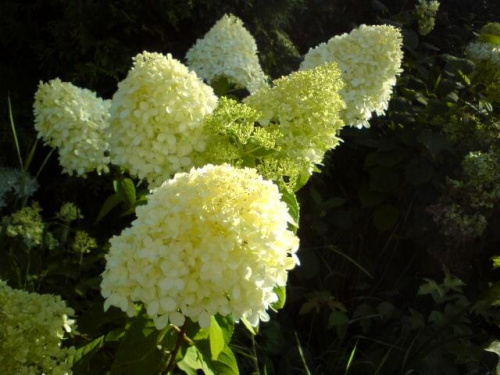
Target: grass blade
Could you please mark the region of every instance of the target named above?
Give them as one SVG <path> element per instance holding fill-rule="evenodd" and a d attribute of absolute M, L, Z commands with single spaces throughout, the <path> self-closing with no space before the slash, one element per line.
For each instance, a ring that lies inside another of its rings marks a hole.
<path fill-rule="evenodd" d="M 10 97 L 9 95 L 8 97 L 8 103 L 9 117 L 13 135 L 16 148 L 19 160 L 21 170 L 22 168 L 23 170 L 23 164 L 20 147 L 14 122 Z"/>
<path fill-rule="evenodd" d="M 327 247 L 337 254 L 343 257 L 352 263 L 365 274 L 372 279 L 374 279 L 374 278 L 366 269 L 353 259 L 349 256 L 338 249 L 332 246 L 329 246 L 331 247 Z"/>
<path fill-rule="evenodd" d="M 299 352 L 301 360 L 302 360 L 303 364 L 305 370 L 307 375 L 312 375 L 307 365 L 303 352 L 302 347 L 300 342 L 296 331 L 295 330 L 295 335 L 297 342 Z"/>
<path fill-rule="evenodd" d="M 351 352 L 350 356 L 347 363 L 345 373 L 347 375 L 348 373 L 353 360 L 357 349 L 357 347 L 359 340 L 357 340 L 355 345 L 352 351 Z"/>

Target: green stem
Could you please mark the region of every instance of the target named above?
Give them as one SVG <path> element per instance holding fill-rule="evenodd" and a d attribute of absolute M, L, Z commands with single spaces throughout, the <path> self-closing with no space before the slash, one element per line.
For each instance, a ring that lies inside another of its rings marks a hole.
<path fill-rule="evenodd" d="M 162 373 L 162 375 L 166 375 L 170 373 L 174 369 L 176 362 L 176 358 L 179 351 L 185 338 L 185 334 L 187 329 L 188 322 L 187 318 L 184 324 L 180 329 L 178 332 L 178 335 L 176 343 L 174 348 L 170 355 L 169 361 L 165 369 Z"/>

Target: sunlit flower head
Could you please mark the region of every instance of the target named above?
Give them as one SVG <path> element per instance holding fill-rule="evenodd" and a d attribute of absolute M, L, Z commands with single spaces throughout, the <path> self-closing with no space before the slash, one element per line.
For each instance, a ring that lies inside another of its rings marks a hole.
<path fill-rule="evenodd" d="M 380 116 L 387 110 L 393 87 L 396 83 L 396 76 L 401 73 L 402 51 L 402 34 L 397 28 L 387 25 L 370 26 L 362 25 L 349 33 L 331 38 L 327 43 L 323 43 L 312 49 L 306 54 L 301 65 L 302 70 L 311 69 L 329 62 L 336 62 L 342 73 L 341 77 L 345 85 L 339 92 L 347 107 L 341 112 L 341 117 L 347 125 L 360 127 L 367 126 L 373 112 Z"/>
<path fill-rule="evenodd" d="M 198 39 L 194 46 L 187 52 L 186 57 L 189 67 L 193 69 L 198 75 L 209 82 L 211 82 L 220 77 L 225 77 L 240 87 L 247 88 L 250 92 L 254 92 L 267 85 L 266 81 L 266 77 L 261 68 L 257 54 L 257 46 L 253 37 L 245 28 L 242 21 L 238 18 L 232 15 L 224 15 L 207 33 L 202 39 Z"/>
<path fill-rule="evenodd" d="M 76 87 L 70 83 L 64 82 L 57 78 L 46 83 L 41 82 L 35 95 L 34 109 L 35 121 L 35 128 L 38 132 L 38 138 L 42 138 L 49 146 L 58 148 L 60 166 L 64 167 L 63 171 L 69 174 L 83 175 L 94 170 L 99 173 L 108 171 L 109 158 L 106 154 L 108 147 L 108 139 L 109 135 L 108 128 L 110 101 L 98 98 L 95 93 L 89 90 Z"/>
<path fill-rule="evenodd" d="M 127 169 L 130 173 L 148 181 L 151 186 L 157 186 L 176 172 L 187 170 L 194 165 L 193 159 L 197 157 L 197 153 L 205 149 L 205 139 L 202 132 L 203 118 L 211 113 L 218 103 L 212 89 L 201 81 L 194 72 L 189 72 L 188 68 L 171 56 L 154 53 L 145 52 L 134 57 L 134 65 L 125 79 L 121 82 L 112 100 L 110 129 L 111 133 L 110 141 L 112 162 Z"/>
<path fill-rule="evenodd" d="M 216 314 L 231 315 L 237 320 L 245 317 L 254 325 L 269 318 L 266 311 L 270 304 L 278 300 L 273 288 L 286 285 L 288 271 L 295 267 L 297 260 L 295 253 L 298 247 L 298 238 L 287 227 L 292 220 L 277 188 L 272 182 L 265 180 L 250 168 L 238 169 L 228 165 L 208 165 L 199 169 L 193 169 L 188 173 L 179 173 L 151 193 L 147 204 L 137 208 L 137 219 L 118 236 L 113 237 L 101 286 L 106 308 L 113 304 L 132 316 L 135 312 L 134 302 L 142 302 L 159 330 L 168 324 L 183 325 L 186 316 L 206 328 L 210 325 L 210 317 Z"/>

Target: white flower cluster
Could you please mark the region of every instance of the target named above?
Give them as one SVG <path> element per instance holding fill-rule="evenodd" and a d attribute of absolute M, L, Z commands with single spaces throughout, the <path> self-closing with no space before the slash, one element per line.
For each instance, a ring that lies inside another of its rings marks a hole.
<path fill-rule="evenodd" d="M 345 125 L 338 115 L 345 107 L 339 92 L 343 86 L 340 76 L 340 72 L 336 64 L 331 63 L 322 65 L 314 69 L 296 72 L 274 81 L 275 86 L 271 88 L 264 88 L 245 99 L 245 103 L 259 112 L 258 122 L 264 126 L 270 126 L 277 125 L 279 130 L 283 135 L 275 142 L 288 157 L 303 161 L 308 165 L 308 173 L 312 172 L 314 165 L 322 162 L 325 152 L 339 144 L 338 131 Z"/>
<path fill-rule="evenodd" d="M 75 348 L 61 348 L 61 341 L 64 337 L 65 332 L 70 332 L 73 321 L 68 319 L 68 315 L 74 315 L 73 310 L 67 307 L 63 301 L 58 297 L 50 295 L 41 295 L 20 290 L 11 289 L 5 282 L 0 280 L 0 373 L 7 375 L 37 375 L 41 374 L 68 375 L 72 374 L 71 368 L 65 361 L 68 355 L 73 352 Z"/>
<path fill-rule="evenodd" d="M 34 109 L 35 121 L 35 128 L 38 132 L 38 137 L 43 138 L 46 144 L 58 148 L 60 165 L 63 167 L 63 171 L 71 175 L 75 173 L 83 176 L 88 172 L 95 170 L 99 173 L 108 171 L 109 158 L 104 154 L 108 149 L 108 125 L 110 101 L 98 98 L 95 93 L 89 90 L 76 87 L 70 83 L 64 82 L 57 78 L 46 83 L 41 82 L 35 95 Z"/>
<path fill-rule="evenodd" d="M 373 111 L 378 115 L 384 114 L 391 96 L 393 87 L 396 83 L 396 76 L 402 72 L 401 65 L 403 55 L 402 50 L 402 34 L 397 28 L 387 25 L 371 26 L 361 25 L 358 29 L 354 29 L 351 33 L 333 37 L 327 43 L 323 43 L 312 49 L 306 54 L 301 66 L 301 70 L 311 69 L 328 62 L 333 62 L 337 63 L 342 73 L 341 77 L 346 86 L 340 92 L 347 108 L 341 113 L 341 117 L 347 125 L 361 127 L 368 126 Z"/>
<path fill-rule="evenodd" d="M 151 186 L 157 186 L 176 172 L 188 169 L 193 165 L 193 158 L 197 157 L 197 153 L 205 149 L 205 140 L 202 130 L 203 120 L 206 115 L 211 113 L 217 104 L 217 98 L 210 87 L 204 84 L 196 75 L 169 54 L 165 56 L 161 54 L 145 52 L 134 57 L 134 65 L 124 80 L 119 83 L 118 89 L 112 99 L 110 129 L 111 134 L 110 141 L 112 162 L 127 169 L 130 173 L 148 181 Z"/>
<path fill-rule="evenodd" d="M 266 81 L 266 77 L 261 68 L 257 54 L 257 46 L 253 37 L 245 28 L 242 21 L 238 18 L 232 15 L 224 15 L 208 32 L 202 39 L 198 39 L 194 46 L 187 52 L 186 57 L 189 67 L 195 71 L 199 76 L 211 83 L 211 82 L 220 77 L 225 77 L 238 86 L 246 88 L 252 93 L 267 85 Z"/>
<path fill-rule="evenodd" d="M 435 19 L 440 6 L 439 1 L 433 0 L 419 0 L 415 8 L 416 18 L 417 16 L 418 27 L 419 33 L 423 36 L 427 35 L 434 29 L 435 25 Z"/>
<path fill-rule="evenodd" d="M 38 188 L 38 181 L 28 173 L 21 169 L 5 167 L 0 167 L 0 209 L 6 206 L 9 195 L 10 193 L 16 198 L 21 199 L 29 197 L 35 193 Z"/>
<path fill-rule="evenodd" d="M 188 173 L 179 173 L 152 192 L 146 205 L 137 208 L 137 219 L 118 236 L 113 236 L 101 287 L 106 309 L 113 304 L 132 316 L 135 312 L 134 302 L 142 302 L 153 319 L 157 328 L 161 329 L 170 323 L 181 326 L 187 316 L 206 329 L 210 324 L 210 316 L 217 314 L 225 316 L 231 314 L 237 320 L 245 316 L 253 326 L 270 318 L 266 311 L 270 304 L 277 301 L 277 296 L 273 290 L 275 286 L 285 286 L 287 279 L 287 271 L 295 267 L 298 262 L 295 253 L 298 247 L 298 239 L 287 227 L 291 220 L 286 204 L 282 202 L 277 186 L 258 175 L 254 169 L 247 168 L 239 169 L 226 164 L 218 166 L 208 165 L 199 169 L 193 169 Z"/>

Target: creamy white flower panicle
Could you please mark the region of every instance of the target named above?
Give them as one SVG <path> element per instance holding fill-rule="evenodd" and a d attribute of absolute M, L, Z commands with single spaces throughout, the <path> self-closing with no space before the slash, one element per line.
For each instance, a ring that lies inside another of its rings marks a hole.
<path fill-rule="evenodd" d="M 396 76 L 402 72 L 401 65 L 403 55 L 402 48 L 402 34 L 397 28 L 387 25 L 372 26 L 363 25 L 347 34 L 333 37 L 327 43 L 323 43 L 312 49 L 306 54 L 300 68 L 302 70 L 311 69 L 328 62 L 336 62 L 342 73 L 341 77 L 345 84 L 344 88 L 339 91 L 346 104 L 346 109 L 341 113 L 341 117 L 347 125 L 359 127 L 369 127 L 369 121 L 374 111 L 377 115 L 383 115 L 387 109 L 393 87 L 396 83 Z"/>
<path fill-rule="evenodd" d="M 158 186 L 176 172 L 187 170 L 194 165 L 193 158 L 197 158 L 197 153 L 204 150 L 206 141 L 202 131 L 203 120 L 205 116 L 211 113 L 217 104 L 217 98 L 210 87 L 202 82 L 198 77 L 185 66 L 170 55 L 145 52 L 134 57 L 134 66 L 123 81 L 119 83 L 118 89 L 112 99 L 110 128 L 111 134 L 110 142 L 112 162 L 129 170 L 130 173 L 148 181 L 150 186 Z"/>
<path fill-rule="evenodd" d="M 70 332 L 74 321 L 67 316 L 75 314 L 60 298 L 52 295 L 42 295 L 19 290 L 11 289 L 4 281 L 0 280 L 0 374 L 13 375 L 38 375 L 42 374 L 65 375 L 72 375 L 71 367 L 65 362 L 68 355 L 74 352 L 74 348 L 61 348 L 61 342 L 66 332 Z"/>
<path fill-rule="evenodd" d="M 70 83 L 63 82 L 58 78 L 45 83 L 41 82 L 35 95 L 34 109 L 35 121 L 35 128 L 38 132 L 38 138 L 43 138 L 46 144 L 57 148 L 59 153 L 59 161 L 65 173 L 83 176 L 87 173 L 95 170 L 99 173 L 108 172 L 109 157 L 105 154 L 108 149 L 108 126 L 110 101 L 98 98 L 95 93 L 89 90 L 76 87 Z"/>
<path fill-rule="evenodd" d="M 267 85 L 266 76 L 263 72 L 259 62 L 257 46 L 254 38 L 245 28 L 242 21 L 233 15 L 224 15 L 207 33 L 202 39 L 198 39 L 194 46 L 187 52 L 186 57 L 189 67 L 195 71 L 198 75 L 209 82 L 223 76 L 227 78 L 238 86 L 246 88 L 252 93 Z"/>
<path fill-rule="evenodd" d="M 101 287 L 106 309 L 113 304 L 132 316 L 135 312 L 134 302 L 142 302 L 153 319 L 157 328 L 161 329 L 168 324 L 183 325 L 186 316 L 206 328 L 210 325 L 210 317 L 216 314 L 231 315 L 237 320 L 245 317 L 254 325 L 270 319 L 266 311 L 270 304 L 277 301 L 277 296 L 273 290 L 274 286 L 284 286 L 287 281 L 287 273 L 299 263 L 295 253 L 298 248 L 298 239 L 287 227 L 292 220 L 277 188 L 271 181 L 265 180 L 251 168 L 238 169 L 226 164 L 218 166 L 208 165 L 199 169 L 193 169 L 188 173 L 179 173 L 151 193 L 147 204 L 137 208 L 137 219 L 118 236 L 112 237 L 110 250 L 106 257 L 107 262 Z"/>

